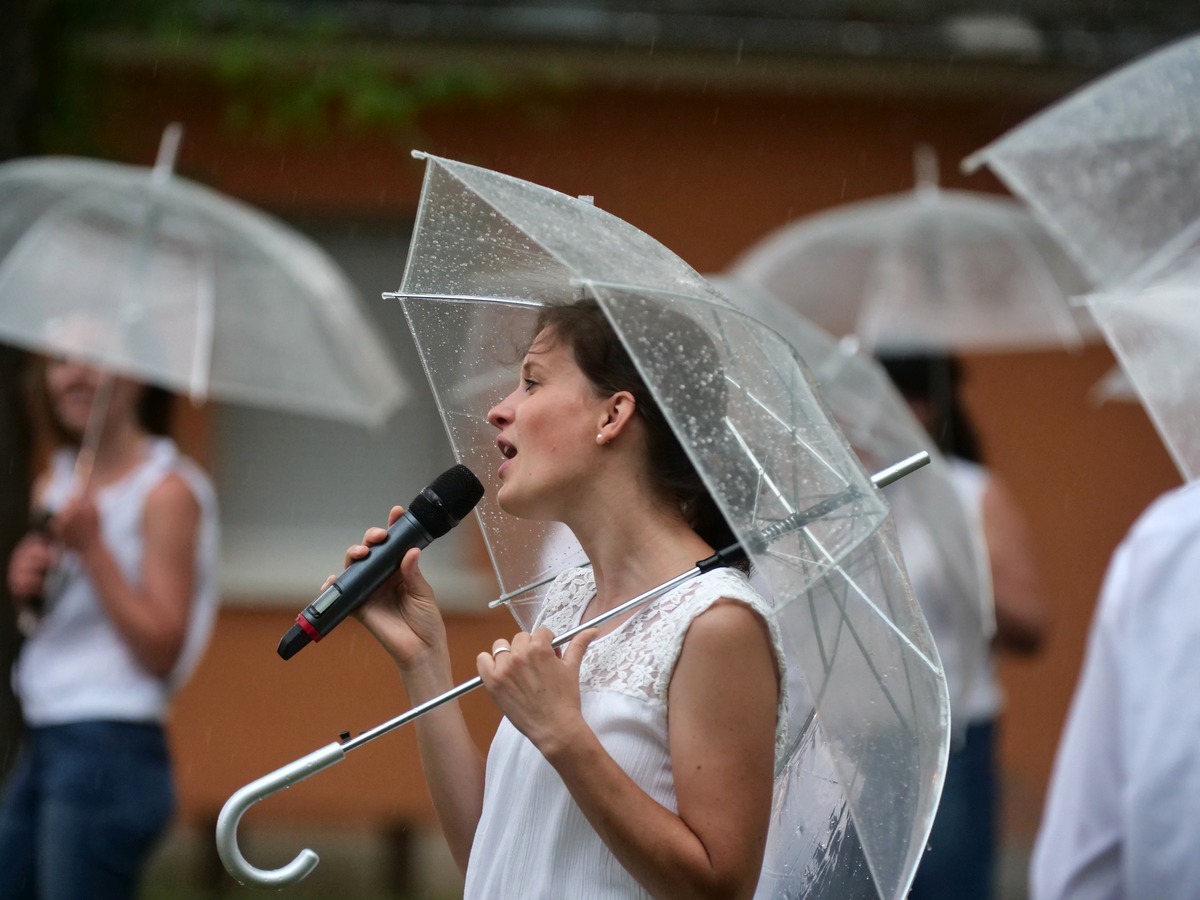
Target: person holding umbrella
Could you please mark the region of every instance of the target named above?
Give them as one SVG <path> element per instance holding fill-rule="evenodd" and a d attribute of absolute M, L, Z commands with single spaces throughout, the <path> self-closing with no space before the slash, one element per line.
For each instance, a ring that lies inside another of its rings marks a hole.
<path fill-rule="evenodd" d="M 988 553 L 995 603 L 996 628 L 991 650 L 1025 658 L 1038 654 L 1046 635 L 1046 603 L 1024 516 L 1002 480 L 983 465 L 979 442 L 960 398 L 961 365 L 955 357 L 940 352 L 910 352 L 879 353 L 880 362 L 938 448 L 945 454 L 956 489 L 982 529 Z M 918 869 L 911 895 L 915 900 L 935 900 L 968 896 L 980 900 L 994 896 L 995 867 L 1000 791 L 996 749 L 1003 698 L 992 653 L 982 658 L 977 671 L 955 671 L 947 675 L 966 684 L 966 717 L 958 744 L 951 748 L 942 798 L 927 850 Z M 933 599 L 948 588 L 938 568 L 913 555 L 908 569 L 919 597 Z"/>
<path fill-rule="evenodd" d="M 686 582 L 652 604 L 577 636 L 559 657 L 550 637 L 678 574 L 733 541 L 732 533 L 661 413 L 605 314 L 593 299 L 543 309 L 514 390 L 486 415 L 497 431 L 499 503 L 512 516 L 564 522 L 578 538 L 592 566 L 567 570 L 556 579 L 532 631 L 496 643 L 476 661 L 485 686 L 505 715 L 484 763 L 455 704 L 423 716 L 416 727 L 426 776 L 451 851 L 466 874 L 466 897 L 752 896 L 758 882 L 770 819 L 772 783 L 785 696 L 779 637 L 765 601 L 740 570 L 718 569 Z M 452 686 L 444 627 L 414 550 L 362 611 L 361 620 L 392 656 L 415 703 Z M 716 439 L 725 407 L 724 379 L 708 335 L 685 317 L 662 309 L 663 326 L 681 353 L 711 357 L 711 380 L 686 386 L 696 416 L 710 418 Z M 346 554 L 347 564 L 364 556 L 387 532 L 373 527 Z"/>
<path fill-rule="evenodd" d="M 36 390 L 57 447 L 34 487 L 33 506 L 45 511 L 43 527 L 31 531 L 18 545 L 7 565 L 8 584 L 28 629 L 12 675 L 27 727 L 21 752 L 0 804 L 0 895 L 9 898 L 134 898 L 143 866 L 168 823 L 175 803 L 164 723 L 172 694 L 190 674 L 208 640 L 216 610 L 217 517 L 214 492 L 206 475 L 159 432 L 165 428 L 170 394 L 64 356 L 38 363 Z"/>

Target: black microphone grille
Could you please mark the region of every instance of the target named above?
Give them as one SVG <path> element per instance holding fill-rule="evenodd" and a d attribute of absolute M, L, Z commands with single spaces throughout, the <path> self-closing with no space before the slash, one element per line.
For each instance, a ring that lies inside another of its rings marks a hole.
<path fill-rule="evenodd" d="M 484 494 L 484 486 L 470 469 L 459 463 L 442 473 L 412 501 L 408 510 L 435 539 L 444 535 L 475 507 Z"/>

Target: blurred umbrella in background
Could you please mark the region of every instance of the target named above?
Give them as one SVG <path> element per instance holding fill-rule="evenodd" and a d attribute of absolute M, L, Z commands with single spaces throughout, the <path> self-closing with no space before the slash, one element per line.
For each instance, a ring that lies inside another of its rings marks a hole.
<path fill-rule="evenodd" d="M 1079 89 L 967 158 L 963 165 L 969 171 L 986 164 L 1030 209 L 1102 290 L 1125 280 L 1157 258 L 1167 260 L 1195 244 L 1200 225 L 1200 48 L 1200 36 L 1192 36 L 1149 55 Z"/>
<path fill-rule="evenodd" d="M 208 398 L 334 418 L 369 426 L 379 425 L 402 401 L 408 390 L 385 345 L 378 338 L 357 294 L 336 264 L 316 244 L 274 219 L 242 203 L 172 174 L 181 130 L 175 125 L 167 127 L 154 169 L 69 157 L 27 158 L 0 164 L 0 340 L 40 353 L 78 357 L 111 372 L 188 395 L 197 402 Z"/>
<path fill-rule="evenodd" d="M 1110 401 L 1131 402 L 1139 402 L 1139 398 L 1127 374 L 1120 364 L 1116 364 L 1104 374 L 1089 392 L 1089 399 L 1098 406 Z"/>
<path fill-rule="evenodd" d="M 987 164 L 1034 212 L 1096 280 L 1099 289 L 1084 300 L 1184 477 L 1189 480 L 1200 475 L 1200 101 L 1200 40 L 1199 36 L 1179 41 L 1090 84 L 1029 120 L 965 160 L 966 168 Z M 1119 389 L 1119 381 L 1109 374 L 1107 386 Z"/>
<path fill-rule="evenodd" d="M 770 233 L 740 255 L 727 273 L 762 288 L 834 336 L 856 335 L 868 351 L 893 353 L 927 351 L 961 352 L 1080 347 L 1093 330 L 1085 315 L 1067 301 L 1089 287 L 1077 268 L 1029 213 L 1012 200 L 979 193 L 939 189 L 933 149 L 921 146 L 916 153 L 917 184 L 915 191 L 847 205 L 801 219 Z"/>
<path fill-rule="evenodd" d="M 907 573 L 936 644 L 946 675 L 954 735 L 961 737 L 969 718 L 966 705 L 976 676 L 983 669 L 995 630 L 990 567 L 981 522 L 963 501 L 955 485 L 949 465 L 879 362 L 858 351 L 853 340 L 839 341 L 761 289 L 731 276 L 709 276 L 709 281 L 734 304 L 779 333 L 800 355 L 814 376 L 820 394 L 855 451 L 870 470 L 921 451 L 930 453 L 931 464 L 891 485 L 885 491 L 894 516 Z"/>
<path fill-rule="evenodd" d="M 481 472 L 496 466 L 495 434 L 484 416 L 510 390 L 541 304 L 594 297 L 616 330 L 689 456 L 752 560 L 758 577 L 772 599 L 788 665 L 786 734 L 777 759 L 772 819 L 759 897 L 901 898 L 907 891 L 926 840 L 942 784 L 949 734 L 945 680 L 932 640 L 908 585 L 886 503 L 812 391 L 810 376 L 785 340 L 730 303 L 684 262 L 646 234 L 586 202 L 479 167 L 427 156 L 426 178 L 402 287 L 398 292 L 459 461 Z M 548 579 L 583 557 L 571 532 L 509 517 L 498 508 L 492 484 L 477 510 L 500 584 L 518 621 L 527 629 L 537 616 Z M 681 316 L 707 332 L 719 359 L 687 354 L 678 326 Z"/>
<path fill-rule="evenodd" d="M 1118 360 L 1127 381 L 1141 401 L 1182 476 L 1189 481 L 1200 476 L 1200 240 L 1196 245 L 1162 265 L 1106 290 L 1086 297 L 1086 302 Z"/>

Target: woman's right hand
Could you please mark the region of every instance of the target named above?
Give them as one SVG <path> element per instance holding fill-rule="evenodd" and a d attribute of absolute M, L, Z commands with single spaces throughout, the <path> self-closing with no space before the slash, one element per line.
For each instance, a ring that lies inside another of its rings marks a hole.
<path fill-rule="evenodd" d="M 446 653 L 445 629 L 433 590 L 419 570 L 420 549 L 412 548 L 405 555 L 399 568 L 372 595 L 356 616 L 389 653 L 403 672 L 419 668 L 425 661 L 440 660 Z M 346 566 L 367 556 L 371 547 L 386 539 L 388 531 L 380 527 L 372 527 L 365 532 L 362 543 L 348 547 L 345 557 Z M 389 514 L 388 527 L 392 525 L 405 513 L 402 507 L 394 506 Z M 336 576 L 330 576 L 324 587 L 329 586 Z"/>
<path fill-rule="evenodd" d="M 46 576 L 55 559 L 55 547 L 47 536 L 39 532 L 29 532 L 17 545 L 10 559 L 8 570 L 7 583 L 11 596 L 18 607 L 25 606 L 40 596 L 44 590 Z"/>

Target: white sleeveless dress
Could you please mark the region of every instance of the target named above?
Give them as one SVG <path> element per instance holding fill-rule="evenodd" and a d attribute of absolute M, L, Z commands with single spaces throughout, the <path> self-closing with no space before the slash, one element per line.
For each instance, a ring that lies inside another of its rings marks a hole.
<path fill-rule="evenodd" d="M 504 718 L 488 753 L 483 809 L 467 867 L 465 897 L 471 900 L 566 898 L 581 900 L 650 896 L 617 861 L 583 815 L 555 771 L 531 742 Z M 770 607 L 738 570 L 721 569 L 700 575 L 644 607 L 610 633 L 592 642 L 583 660 L 580 674 L 582 715 L 609 754 L 644 791 L 672 812 L 677 808 L 668 741 L 666 695 L 690 623 L 721 597 L 744 603 L 764 618 L 771 632 L 777 660 L 784 660 Z M 537 622 L 559 635 L 578 623 L 595 590 L 591 569 L 579 568 L 562 573 L 552 587 Z M 777 757 L 785 743 L 786 697 L 781 696 L 776 739 Z M 733 662 L 714 660 L 716 666 Z"/>
<path fill-rule="evenodd" d="M 147 496 L 169 475 L 176 472 L 185 480 L 202 509 L 194 572 L 195 582 L 186 637 L 178 662 L 168 679 L 159 678 L 144 670 L 111 621 L 75 553 L 67 552 L 63 557 L 62 591 L 48 599 L 45 614 L 22 648 L 13 673 L 13 685 L 21 701 L 26 721 L 34 727 L 93 720 L 133 722 L 163 722 L 171 694 L 190 676 L 209 640 L 217 609 L 218 520 L 215 495 L 208 477 L 166 438 L 152 438 L 145 459 L 122 479 L 97 491 L 96 498 L 103 536 L 125 578 L 135 585 L 140 583 L 144 545 L 142 525 Z M 63 507 L 73 487 L 74 452 L 63 450 L 52 457 L 49 482 L 42 501 L 51 512 Z"/>

